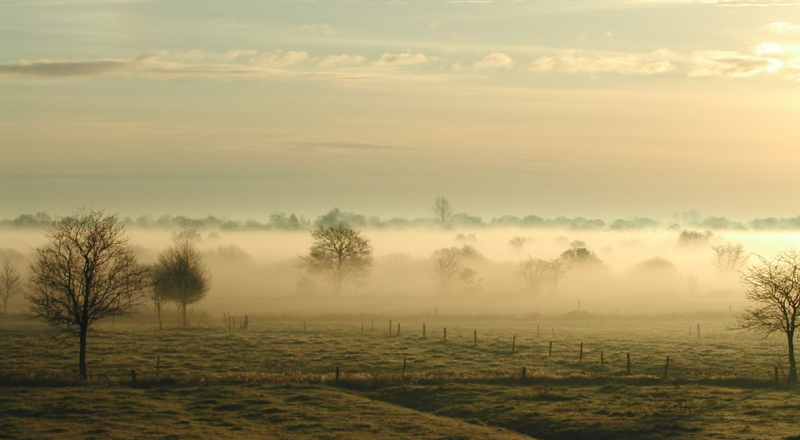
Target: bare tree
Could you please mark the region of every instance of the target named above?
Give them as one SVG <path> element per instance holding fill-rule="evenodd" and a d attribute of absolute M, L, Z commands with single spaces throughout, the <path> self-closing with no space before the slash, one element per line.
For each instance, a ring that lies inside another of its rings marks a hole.
<path fill-rule="evenodd" d="M 446 294 L 463 287 L 480 286 L 480 280 L 477 279 L 477 271 L 464 265 L 469 261 L 478 261 L 483 258 L 479 251 L 473 247 L 465 244 L 462 248 L 454 247 L 437 249 L 433 254 L 431 258 L 433 277 L 439 285 L 442 292 Z"/>
<path fill-rule="evenodd" d="M 163 283 L 159 283 L 157 275 L 157 266 L 152 266 L 149 271 L 151 278 L 152 287 L 151 298 L 154 304 L 159 322 L 159 329 L 163 331 L 163 324 L 161 311 L 163 307 L 169 299 L 169 295 L 166 289 L 166 285 Z"/>
<path fill-rule="evenodd" d="M 446 227 L 451 218 L 453 214 L 453 208 L 448 200 L 444 196 L 440 196 L 436 198 L 432 207 L 432 210 L 437 221 L 443 228 Z"/>
<path fill-rule="evenodd" d="M 339 224 L 334 226 L 324 227 L 311 231 L 314 241 L 309 251 L 309 255 L 301 258 L 301 266 L 311 273 L 317 273 L 330 276 L 333 281 L 335 294 L 340 295 L 344 281 L 358 282 L 368 274 L 373 262 L 372 256 L 373 250 L 369 240 L 362 236 L 360 232 L 353 229 L 344 224 Z"/>
<path fill-rule="evenodd" d="M 512 238 L 511 238 L 508 243 L 512 248 L 513 250 L 517 252 L 521 252 L 524 248 L 525 245 L 528 240 L 525 238 L 520 236 L 516 236 Z"/>
<path fill-rule="evenodd" d="M 800 322 L 800 255 L 793 249 L 778 254 L 769 260 L 759 256 L 759 264 L 751 267 L 741 273 L 741 284 L 745 287 L 747 299 L 754 303 L 754 307 L 746 309 L 739 317 L 732 329 L 763 332 L 766 338 L 775 333 L 782 333 L 787 337 L 789 363 L 790 367 L 787 382 L 792 384 L 797 382 L 797 371 L 794 353 L 794 338 Z"/>
<path fill-rule="evenodd" d="M 571 267 L 569 263 L 563 258 L 557 258 L 548 261 L 548 267 L 551 284 L 551 289 L 553 294 L 557 293 L 560 280 L 564 277 Z"/>
<path fill-rule="evenodd" d="M 533 293 L 537 294 L 541 292 L 544 285 L 549 281 L 552 276 L 551 265 L 550 261 L 539 259 L 534 259 L 529 255 L 527 259 L 520 262 L 517 274 L 524 277 L 526 288 Z"/>
<path fill-rule="evenodd" d="M 210 287 L 210 275 L 203 263 L 201 255 L 193 243 L 198 240 L 196 235 L 189 232 L 179 234 L 174 237 L 174 244 L 159 254 L 158 261 L 153 269 L 154 301 L 157 295 L 161 300 L 170 300 L 176 303 L 181 314 L 181 322 L 184 327 L 188 327 L 187 312 L 187 306 L 204 298 Z"/>
<path fill-rule="evenodd" d="M 744 266 L 751 255 L 743 248 L 742 244 L 734 244 L 727 242 L 723 244 L 711 246 L 713 253 L 711 260 L 712 264 L 719 269 L 720 273 L 724 276 L 738 271 Z"/>
<path fill-rule="evenodd" d="M 6 257 L 0 270 L 0 297 L 3 301 L 3 315 L 7 315 L 7 303 L 9 299 L 20 294 L 21 280 L 16 268 Z"/>
<path fill-rule="evenodd" d="M 459 275 L 464 269 L 463 262 L 463 258 L 459 248 L 455 247 L 437 249 L 432 256 L 432 269 L 433 275 L 443 293 L 451 293 L 457 286 L 459 282 Z"/>
<path fill-rule="evenodd" d="M 102 211 L 81 210 L 71 216 L 58 218 L 45 233 L 50 242 L 36 250 L 36 258 L 31 267 L 28 298 L 32 304 L 31 311 L 56 328 L 78 337 L 80 347 L 79 360 L 80 378 L 87 379 L 86 358 L 86 345 L 88 332 L 94 322 L 104 317 L 129 314 L 134 306 L 140 301 L 149 283 L 147 269 L 136 262 L 133 251 L 124 234 L 124 225 L 114 216 L 105 216 Z"/>

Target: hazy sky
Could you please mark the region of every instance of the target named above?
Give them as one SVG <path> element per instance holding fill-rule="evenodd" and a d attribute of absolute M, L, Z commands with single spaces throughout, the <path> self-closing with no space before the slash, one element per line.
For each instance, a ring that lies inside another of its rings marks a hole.
<path fill-rule="evenodd" d="M 261 218 L 280 211 L 319 215 L 333 207 L 370 214 L 425 216 L 435 196 L 446 195 L 458 210 L 490 217 L 504 214 L 575 215 L 609 218 L 638 214 L 668 219 L 672 212 L 693 209 L 734 218 L 799 215 L 796 192 L 800 186 L 800 0 L 629 0 L 496 0 L 476 1 L 412 0 L 250 0 L 244 1 L 0 0 L 0 218 L 38 210 L 61 214 L 85 205 L 126 214 L 220 215 Z"/>

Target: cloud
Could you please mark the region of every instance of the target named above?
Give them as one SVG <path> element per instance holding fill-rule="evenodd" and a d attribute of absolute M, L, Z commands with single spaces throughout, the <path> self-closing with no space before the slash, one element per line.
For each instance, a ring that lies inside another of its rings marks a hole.
<path fill-rule="evenodd" d="M 384 53 L 378 61 L 377 64 L 383 66 L 401 66 L 416 65 L 428 62 L 430 58 L 421 53 L 414 54 L 410 53 L 404 53 L 396 54 Z"/>
<path fill-rule="evenodd" d="M 764 26 L 764 30 L 778 34 L 800 34 L 800 24 L 796 24 L 789 22 L 774 22 Z"/>
<path fill-rule="evenodd" d="M 343 54 L 339 55 L 330 55 L 321 59 L 316 63 L 321 67 L 326 67 L 347 66 L 360 65 L 366 63 L 366 58 L 360 55 L 352 55 Z"/>
<path fill-rule="evenodd" d="M 308 54 L 306 52 L 298 51 L 290 51 L 282 55 L 279 53 L 263 53 L 251 59 L 250 63 L 256 65 L 273 68 L 281 68 L 286 67 L 300 63 L 304 61 L 308 58 Z"/>
<path fill-rule="evenodd" d="M 472 65 L 473 69 L 480 70 L 489 70 L 493 71 L 498 70 L 508 70 L 512 68 L 514 63 L 511 57 L 505 54 L 497 52 L 488 55 Z"/>
<path fill-rule="evenodd" d="M 587 73 L 591 74 L 608 73 L 649 75 L 665 73 L 675 69 L 676 65 L 669 60 L 677 58 L 676 54 L 664 48 L 649 54 L 603 54 L 581 53 L 571 50 L 556 56 L 544 56 L 537 59 L 527 66 L 528 70 L 536 72 L 561 71 L 572 73 Z"/>
<path fill-rule="evenodd" d="M 355 142 L 289 142 L 284 144 L 288 148 L 299 150 L 342 152 L 367 151 L 389 151 L 416 150 L 413 148 L 401 147 Z"/>
<path fill-rule="evenodd" d="M 693 66 L 688 75 L 693 77 L 710 76 L 735 77 L 749 77 L 765 73 L 771 73 L 781 69 L 785 65 L 782 61 L 776 58 L 755 56 L 743 54 L 735 51 L 698 51 L 693 53 Z"/>
<path fill-rule="evenodd" d="M 25 60 L 21 60 L 13 62 L 0 64 L 0 75 L 22 75 L 42 77 L 65 77 L 98 76 L 121 72 L 132 62 L 109 60 L 83 61 L 50 61 L 46 60 L 33 62 Z"/>

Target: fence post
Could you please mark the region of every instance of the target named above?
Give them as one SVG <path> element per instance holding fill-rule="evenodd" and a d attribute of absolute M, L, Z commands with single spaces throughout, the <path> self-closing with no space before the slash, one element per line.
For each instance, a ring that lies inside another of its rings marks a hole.
<path fill-rule="evenodd" d="M 157 360 L 156 371 L 155 375 L 156 379 L 157 382 L 159 378 L 160 360 L 160 355 L 158 355 Z"/>
<path fill-rule="evenodd" d="M 339 384 L 340 374 L 340 367 L 338 366 L 336 366 L 335 373 L 335 385 L 337 385 Z"/>
<path fill-rule="evenodd" d="M 389 320 L 389 334 L 391 337 L 393 328 L 392 320 Z"/>
<path fill-rule="evenodd" d="M 667 356 L 664 370 L 664 379 L 666 380 L 668 377 L 668 373 L 670 358 L 671 357 Z"/>
<path fill-rule="evenodd" d="M 401 326 L 399 322 L 398 321 L 397 328 L 397 336 L 401 335 L 400 334 L 400 328 Z"/>
<path fill-rule="evenodd" d="M 477 346 L 477 330 L 474 330 L 474 346 Z"/>
<path fill-rule="evenodd" d="M 579 362 L 582 362 L 583 352 L 583 345 L 584 345 L 581 341 L 580 345 L 579 358 Z"/>
<path fill-rule="evenodd" d="M 407 358 L 405 355 L 403 359 L 402 376 L 404 382 L 405 380 L 406 372 Z"/>
<path fill-rule="evenodd" d="M 553 343 L 551 340 L 549 343 L 549 350 L 548 357 L 551 357 L 552 355 L 552 351 Z"/>
<path fill-rule="evenodd" d="M 447 329 L 448 328 L 444 327 L 443 336 L 443 340 L 446 341 L 447 341 Z"/>
<path fill-rule="evenodd" d="M 426 339 L 426 325 L 427 324 L 423 323 L 423 327 L 422 332 L 423 333 L 422 338 L 425 339 Z"/>
<path fill-rule="evenodd" d="M 627 375 L 631 375 L 631 358 L 630 353 L 626 353 L 627 357 L 627 365 L 626 369 Z"/>
<path fill-rule="evenodd" d="M 604 351 L 601 350 L 601 366 L 604 366 Z"/>
<path fill-rule="evenodd" d="M 524 380 L 526 379 L 526 368 L 527 367 L 523 366 L 521 372 L 521 379 Z"/>
<path fill-rule="evenodd" d="M 511 348 L 512 354 L 515 350 L 515 345 L 516 335 L 512 336 L 512 346 Z"/>
<path fill-rule="evenodd" d="M 130 371 L 132 379 L 132 383 L 135 385 L 137 384 L 137 380 L 136 373 L 135 369 L 131 369 Z"/>

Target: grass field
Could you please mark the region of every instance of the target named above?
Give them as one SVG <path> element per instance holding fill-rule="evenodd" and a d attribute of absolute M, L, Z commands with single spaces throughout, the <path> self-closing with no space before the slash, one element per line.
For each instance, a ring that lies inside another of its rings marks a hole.
<path fill-rule="evenodd" d="M 2 411 L 8 421 L 0 432 L 3 438 L 126 438 L 133 431 L 142 438 L 299 438 L 512 438 L 517 433 L 543 439 L 576 438 L 786 438 L 800 434 L 797 423 L 800 393 L 774 384 L 774 365 L 785 365 L 785 341 L 729 331 L 734 318 L 725 314 L 693 314 L 627 317 L 578 315 L 573 313 L 558 318 L 534 319 L 491 317 L 404 316 L 392 318 L 391 335 L 388 317 L 346 316 L 306 319 L 251 317 L 248 331 L 227 331 L 219 320 L 200 327 L 157 330 L 156 323 L 125 320 L 104 323 L 91 335 L 88 356 L 90 380 L 84 384 L 76 383 L 77 344 L 63 343 L 44 324 L 22 319 L 0 320 L 0 378 L 3 384 Z M 137 370 L 138 384 L 131 384 L 131 369 Z M 631 354 L 631 374 L 627 374 L 627 354 Z M 671 358 L 666 379 L 664 375 L 667 355 Z M 337 366 L 342 376 L 334 383 Z"/>

